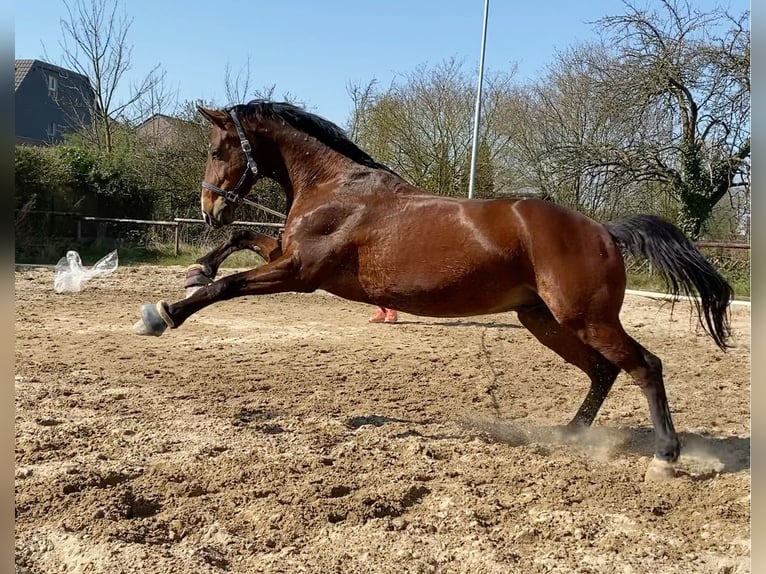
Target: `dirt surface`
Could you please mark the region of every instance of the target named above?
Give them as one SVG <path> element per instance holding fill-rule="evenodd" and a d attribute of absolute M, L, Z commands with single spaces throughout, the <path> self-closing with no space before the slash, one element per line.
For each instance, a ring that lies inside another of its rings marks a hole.
<path fill-rule="evenodd" d="M 621 375 L 590 432 L 576 439 L 566 438 L 560 428 L 575 412 L 587 389 L 585 376 L 536 342 L 511 313 L 473 319 L 440 320 L 401 314 L 399 325 L 368 324 L 371 308 L 322 293 L 253 297 L 221 303 L 203 310 L 178 329 L 157 338 L 133 335 L 140 303 L 182 298 L 182 268 L 123 267 L 111 276 L 91 281 L 77 294 L 55 295 L 50 268 L 16 271 L 16 561 L 18 573 L 416 572 L 525 573 L 750 573 L 750 504 L 749 307 L 733 308 L 734 348 L 725 355 L 695 327 L 688 304 L 671 305 L 628 295 L 622 317 L 627 330 L 663 360 L 673 419 L 685 445 L 680 464 L 681 476 L 668 482 L 643 482 L 653 449 L 646 400 L 625 375 Z"/>

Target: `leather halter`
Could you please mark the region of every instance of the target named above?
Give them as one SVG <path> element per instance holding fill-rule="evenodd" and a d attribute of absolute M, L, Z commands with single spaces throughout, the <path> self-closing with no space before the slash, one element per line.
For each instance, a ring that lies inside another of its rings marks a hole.
<path fill-rule="evenodd" d="M 235 111 L 232 108 L 229 112 L 240 139 L 241 148 L 245 155 L 247 162 L 247 167 L 238 181 L 233 190 L 225 190 L 203 180 L 202 187 L 222 197 L 225 201 L 236 205 L 244 203 L 285 219 L 285 215 L 243 197 L 240 194 L 246 182 L 249 172 L 256 176 L 259 172 L 255 161 L 252 155 L 252 149 L 250 143 L 238 118 Z"/>

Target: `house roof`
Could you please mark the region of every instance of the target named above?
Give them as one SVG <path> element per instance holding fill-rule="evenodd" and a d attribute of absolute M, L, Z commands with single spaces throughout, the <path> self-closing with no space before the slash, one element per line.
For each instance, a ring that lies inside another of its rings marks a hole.
<path fill-rule="evenodd" d="M 15 90 L 17 90 L 25 77 L 31 69 L 34 64 L 35 60 L 25 59 L 17 59 L 15 62 Z"/>
<path fill-rule="evenodd" d="M 15 91 L 17 90 L 30 71 L 37 65 L 42 67 L 49 71 L 69 76 L 76 77 L 86 82 L 90 82 L 86 76 L 63 67 L 39 60 L 33 59 L 15 59 Z"/>
<path fill-rule="evenodd" d="M 15 143 L 18 145 L 39 146 L 43 145 L 48 145 L 50 142 L 39 139 L 16 135 L 15 138 Z"/>
<path fill-rule="evenodd" d="M 139 123 L 136 127 L 138 129 L 160 120 L 162 119 L 172 124 L 181 125 L 186 125 L 192 123 L 190 121 L 160 113 L 156 113 Z"/>

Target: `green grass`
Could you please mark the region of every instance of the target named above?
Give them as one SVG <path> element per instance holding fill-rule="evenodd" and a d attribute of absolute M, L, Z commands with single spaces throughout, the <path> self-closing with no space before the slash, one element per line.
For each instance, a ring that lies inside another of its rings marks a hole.
<path fill-rule="evenodd" d="M 174 265 L 187 266 L 206 253 L 209 249 L 187 246 L 181 246 L 180 253 L 176 256 L 172 247 L 155 253 L 152 261 L 136 259 L 131 258 L 129 264 L 145 264 L 149 263 L 159 265 L 170 266 Z M 266 261 L 252 251 L 247 250 L 234 253 L 228 257 L 221 266 L 223 268 L 250 268 L 261 265 Z M 118 252 L 122 258 L 121 251 Z"/>
<path fill-rule="evenodd" d="M 628 273 L 627 288 L 637 290 L 664 292 L 666 291 L 666 286 L 664 280 L 660 277 L 654 274 L 646 273 Z M 722 273 L 733 288 L 736 299 L 750 300 L 750 284 L 749 277 L 733 276 L 729 276 L 725 273 Z"/>
<path fill-rule="evenodd" d="M 34 249 L 22 250 L 17 250 L 15 259 L 16 263 L 29 264 L 54 264 L 70 250 L 78 251 L 84 266 L 90 266 L 115 248 L 113 245 L 104 244 L 98 247 L 94 242 L 84 242 L 58 241 L 50 239 L 42 245 L 37 245 Z M 209 250 L 205 248 L 186 245 L 181 245 L 179 254 L 175 255 L 173 245 L 160 245 L 152 247 L 129 246 L 117 247 L 120 266 L 143 265 L 176 266 L 188 266 Z M 240 251 L 227 258 L 222 267 L 226 268 L 253 267 L 263 264 L 264 260 L 251 251 Z"/>

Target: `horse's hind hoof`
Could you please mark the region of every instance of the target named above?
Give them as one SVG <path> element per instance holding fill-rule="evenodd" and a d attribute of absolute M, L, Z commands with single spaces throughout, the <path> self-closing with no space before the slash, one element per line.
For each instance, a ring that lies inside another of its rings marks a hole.
<path fill-rule="evenodd" d="M 672 463 L 654 457 L 649 464 L 644 478 L 645 482 L 669 480 L 676 477 L 676 471 L 674 466 Z"/>
<path fill-rule="evenodd" d="M 167 315 L 166 311 L 162 308 L 163 302 L 159 302 L 156 304 L 144 304 L 141 309 L 141 314 L 142 318 L 134 324 L 134 330 L 137 334 L 142 335 L 160 336 L 170 325 L 162 315 Z"/>

